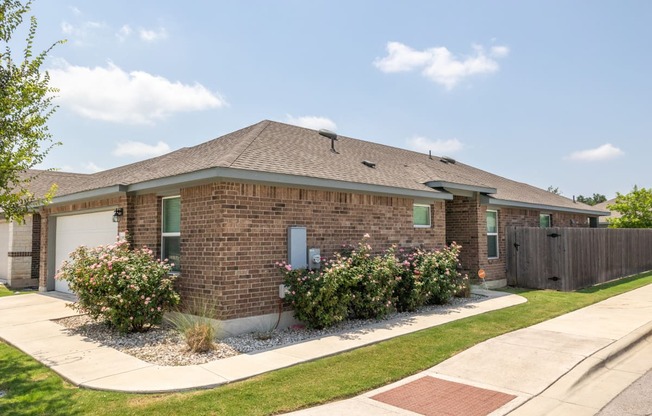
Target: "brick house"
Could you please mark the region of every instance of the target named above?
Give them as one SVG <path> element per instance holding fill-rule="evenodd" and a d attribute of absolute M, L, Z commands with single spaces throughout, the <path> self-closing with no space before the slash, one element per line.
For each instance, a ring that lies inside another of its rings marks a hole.
<path fill-rule="evenodd" d="M 250 329 L 263 319 L 275 321 L 279 306 L 278 287 L 282 280 L 273 262 L 286 259 L 296 239 L 288 238 L 288 229 L 299 229 L 299 248 L 317 248 L 327 257 L 343 243 L 355 243 L 367 232 L 375 249 L 382 250 L 393 244 L 437 249 L 454 240 L 463 245 L 463 267 L 472 273 L 483 267 L 492 281 L 505 282 L 504 231 L 505 224 L 584 226 L 603 213 L 543 190 L 487 173 L 456 161 L 340 136 L 323 135 L 316 131 L 270 121 L 264 121 L 197 146 L 181 149 L 155 158 L 90 175 L 58 194 L 52 204 L 39 210 L 41 222 L 40 290 L 66 290 L 65 283 L 53 280 L 58 266 L 77 245 L 111 243 L 117 234 L 128 232 L 136 246 L 146 245 L 177 264 L 178 288 L 184 299 L 212 299 L 229 328 Z"/>
<path fill-rule="evenodd" d="M 21 289 L 29 287 L 35 287 L 39 286 L 40 246 L 41 219 L 38 213 L 27 215 L 22 223 L 6 220 L 0 210 L 0 282 L 5 283 L 13 289 Z M 87 175 L 58 172 L 40 171 L 33 170 L 27 174 L 34 177 L 30 184 L 30 191 L 35 195 L 41 197 L 49 190 L 51 184 L 55 183 L 64 191 L 70 184 L 75 183 Z"/>

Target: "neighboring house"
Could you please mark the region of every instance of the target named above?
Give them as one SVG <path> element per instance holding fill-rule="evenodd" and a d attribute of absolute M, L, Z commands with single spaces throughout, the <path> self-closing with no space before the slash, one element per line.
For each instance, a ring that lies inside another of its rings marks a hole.
<path fill-rule="evenodd" d="M 21 289 L 29 287 L 38 287 L 39 281 L 41 219 L 39 214 L 27 215 L 22 223 L 6 220 L 0 210 L 0 282 L 5 283 L 13 289 Z M 76 183 L 87 175 L 69 173 L 31 170 L 26 174 L 32 178 L 30 185 L 30 192 L 39 197 L 43 197 L 53 184 L 57 185 L 60 191 L 64 191 L 72 183 Z"/>
<path fill-rule="evenodd" d="M 616 198 L 597 204 L 593 208 L 601 211 L 605 211 L 610 215 L 604 215 L 599 217 L 599 227 L 604 228 L 608 227 L 609 223 L 608 219 L 613 219 L 620 218 L 622 214 L 620 212 L 608 210 L 607 206 L 616 203 Z"/>
<path fill-rule="evenodd" d="M 264 317 L 274 322 L 279 306 L 279 285 L 283 280 L 273 262 L 288 259 L 288 252 L 301 253 L 297 266 L 306 265 L 306 248 L 320 248 L 322 256 L 329 256 L 344 243 L 356 243 L 368 232 L 373 249 L 382 250 L 393 244 L 437 249 L 454 240 L 462 245 L 462 266 L 473 275 L 480 268 L 487 269 L 487 280 L 505 284 L 505 226 L 588 226 L 604 213 L 549 192 L 487 173 L 456 161 L 345 137 L 329 138 L 316 131 L 270 121 L 264 121 L 197 146 L 181 149 L 162 156 L 90 175 L 53 199 L 53 203 L 41 209 L 41 290 L 66 290 L 65 283 L 54 279 L 57 268 L 76 245 L 109 243 L 120 233 L 128 233 L 136 246 L 146 245 L 177 265 L 178 287 L 185 300 L 213 300 L 222 319 L 249 329 Z"/>

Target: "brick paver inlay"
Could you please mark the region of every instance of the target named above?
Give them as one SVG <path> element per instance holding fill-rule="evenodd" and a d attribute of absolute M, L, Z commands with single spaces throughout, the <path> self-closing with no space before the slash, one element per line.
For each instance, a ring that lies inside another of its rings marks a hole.
<path fill-rule="evenodd" d="M 397 407 L 427 416 L 485 416 L 517 397 L 508 394 L 440 379 L 428 376 L 373 396 L 372 399 Z"/>

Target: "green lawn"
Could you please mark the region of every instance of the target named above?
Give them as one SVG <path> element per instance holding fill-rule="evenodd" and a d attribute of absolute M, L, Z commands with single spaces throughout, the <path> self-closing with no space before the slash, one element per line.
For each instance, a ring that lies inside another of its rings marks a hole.
<path fill-rule="evenodd" d="M 17 293 L 15 293 L 9 289 L 3 284 L 0 284 L 0 297 L 9 296 L 15 295 Z M 20 293 L 22 293 L 21 291 Z"/>
<path fill-rule="evenodd" d="M 566 293 L 547 291 L 511 290 L 529 299 L 525 304 L 468 318 L 320 360 L 265 374 L 252 379 L 208 390 L 169 394 L 139 395 L 101 392 L 75 388 L 42 365 L 8 345 L 0 343 L 0 390 L 5 391 L 7 396 L 0 398 L 0 414 L 5 415 L 261 415 L 285 412 L 355 395 L 400 379 L 430 367 L 484 340 L 549 319 L 627 291 L 652 283 L 652 272 L 643 275 L 577 292 Z"/>

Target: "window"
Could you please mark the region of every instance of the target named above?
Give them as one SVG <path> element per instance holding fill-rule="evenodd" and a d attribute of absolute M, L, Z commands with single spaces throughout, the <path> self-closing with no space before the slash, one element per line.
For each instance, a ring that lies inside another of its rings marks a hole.
<path fill-rule="evenodd" d="M 486 215 L 487 237 L 487 248 L 488 258 L 499 258 L 498 241 L 498 212 L 494 210 L 487 210 Z"/>
<path fill-rule="evenodd" d="M 180 272 L 180 238 L 181 202 L 180 197 L 167 197 L 162 199 L 162 258 L 166 258 L 173 264 L 172 271 Z"/>
<path fill-rule="evenodd" d="M 540 214 L 540 225 L 539 223 L 540 228 L 548 228 L 552 227 L 552 221 L 551 214 Z"/>
<path fill-rule="evenodd" d="M 431 227 L 431 209 L 430 205 L 413 204 L 413 221 L 414 227 L 419 228 L 427 228 Z"/>

